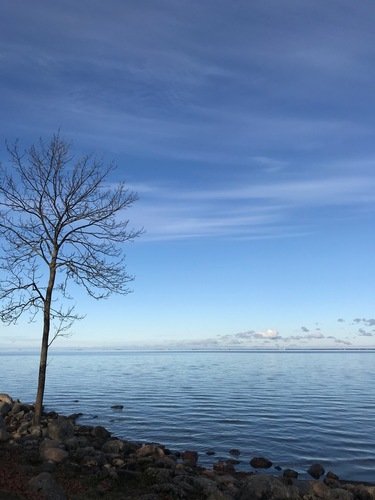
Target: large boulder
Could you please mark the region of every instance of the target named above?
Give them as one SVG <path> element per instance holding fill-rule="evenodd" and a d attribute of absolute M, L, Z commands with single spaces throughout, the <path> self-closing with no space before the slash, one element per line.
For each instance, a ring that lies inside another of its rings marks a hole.
<path fill-rule="evenodd" d="M 74 425 L 70 419 L 63 417 L 59 417 L 53 421 L 48 424 L 48 434 L 51 439 L 55 439 L 63 442 L 70 438 L 74 436 Z"/>
<path fill-rule="evenodd" d="M 246 479 L 242 487 L 238 496 L 239 500 L 288 500 L 286 499 L 296 500 L 300 499 L 299 493 L 297 488 L 293 486 L 288 486 L 278 479 L 272 476 L 254 474 Z"/>

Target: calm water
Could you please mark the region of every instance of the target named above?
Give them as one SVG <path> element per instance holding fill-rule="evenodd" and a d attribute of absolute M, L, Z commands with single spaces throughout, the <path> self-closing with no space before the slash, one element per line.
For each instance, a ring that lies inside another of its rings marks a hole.
<path fill-rule="evenodd" d="M 55 409 L 63 413 L 84 412 L 81 423 L 105 426 L 118 436 L 131 440 L 160 442 L 175 450 L 194 449 L 200 452 L 200 462 L 208 464 L 214 460 L 229 458 L 228 451 L 233 447 L 241 450 L 239 469 L 250 470 L 249 459 L 254 456 L 263 455 L 282 467 L 291 467 L 303 473 L 312 462 L 317 461 L 346 479 L 375 481 L 375 353 L 259 352 L 182 353 L 146 352 L 138 353 L 116 352 L 112 353 L 68 353 L 50 355 L 45 402 L 47 409 Z M 34 354 L 0 354 L 1 369 L 0 392 L 6 392 L 26 402 L 33 402 L 36 384 L 38 357 Z M 115 404 L 125 405 L 122 411 L 110 409 Z M 215 457 L 208 457 L 205 453 L 209 448 L 216 452 Z"/>

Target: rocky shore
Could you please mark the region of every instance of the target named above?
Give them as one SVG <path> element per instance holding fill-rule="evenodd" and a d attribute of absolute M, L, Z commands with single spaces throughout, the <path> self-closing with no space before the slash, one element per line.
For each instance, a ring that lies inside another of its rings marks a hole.
<path fill-rule="evenodd" d="M 32 425 L 33 406 L 16 401 L 6 394 L 0 394 L 0 499 L 14 500 L 21 499 L 37 500 L 114 499 L 155 500 L 160 499 L 257 500 L 314 499 L 341 500 L 375 500 L 375 485 L 350 483 L 339 479 L 333 472 L 325 471 L 320 464 L 312 464 L 309 470 L 310 480 L 300 480 L 296 471 L 290 469 L 280 470 L 272 469 L 273 474 L 264 473 L 265 469 L 271 470 L 272 464 L 266 457 L 255 457 L 250 461 L 248 473 L 235 471 L 239 450 L 230 450 L 233 460 L 215 462 L 212 469 L 200 467 L 198 454 L 192 450 L 174 452 L 159 444 L 130 442 L 113 437 L 104 427 L 79 425 L 76 421 L 79 415 L 61 416 L 54 412 L 44 413 L 40 427 Z"/>

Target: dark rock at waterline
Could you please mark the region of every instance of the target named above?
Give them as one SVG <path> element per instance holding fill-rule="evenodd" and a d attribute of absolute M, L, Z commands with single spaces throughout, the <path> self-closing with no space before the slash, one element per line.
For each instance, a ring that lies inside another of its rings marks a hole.
<path fill-rule="evenodd" d="M 328 471 L 326 474 L 326 478 L 331 479 L 338 481 L 339 480 L 339 476 L 332 472 L 333 471 Z"/>
<path fill-rule="evenodd" d="M 323 475 L 325 471 L 322 465 L 318 463 L 314 463 L 316 464 L 312 464 L 307 471 L 309 475 L 313 477 L 314 479 L 318 479 Z"/>
<path fill-rule="evenodd" d="M 293 479 L 298 478 L 298 472 L 292 469 L 285 469 L 283 473 L 283 477 Z"/>
<path fill-rule="evenodd" d="M 79 412 L 71 414 L 68 417 L 68 419 L 72 420 L 74 422 L 79 418 L 83 416 L 83 413 Z"/>
<path fill-rule="evenodd" d="M 121 410 L 125 407 L 124 406 L 119 404 L 114 404 L 116 405 L 112 405 L 111 408 L 112 409 L 117 410 Z"/>
<path fill-rule="evenodd" d="M 331 471 L 328 471 L 323 481 L 328 486 L 332 488 L 335 488 L 339 487 L 340 483 L 339 481 L 339 477 Z"/>
<path fill-rule="evenodd" d="M 194 467 L 197 465 L 198 459 L 198 453 L 195 451 L 187 450 L 183 452 L 182 455 L 183 462 L 189 465 Z"/>
<path fill-rule="evenodd" d="M 227 461 L 219 461 L 215 463 L 214 462 L 213 467 L 214 471 L 217 472 L 228 474 L 231 474 L 235 472 L 235 468 L 233 464 L 231 462 Z"/>
<path fill-rule="evenodd" d="M 272 466 L 272 462 L 268 459 L 264 457 L 253 457 L 250 461 L 250 465 L 254 468 L 262 468 L 266 469 L 271 467 Z"/>
<path fill-rule="evenodd" d="M 102 440 L 106 440 L 110 438 L 111 434 L 111 433 L 106 430 L 103 426 L 97 426 L 92 429 L 91 434 L 93 437 Z"/>
<path fill-rule="evenodd" d="M 59 416 L 55 421 L 49 423 L 48 428 L 48 434 L 51 439 L 55 439 L 59 441 L 64 441 L 74 436 L 74 426 L 71 420 L 67 418 Z"/>
<path fill-rule="evenodd" d="M 241 463 L 241 461 L 237 459 L 231 458 L 230 458 L 226 460 L 226 462 L 231 464 L 233 465 L 237 465 Z"/>
<path fill-rule="evenodd" d="M 239 449 L 232 448 L 234 449 L 230 449 L 229 452 L 230 455 L 235 457 L 239 457 L 241 453 Z"/>

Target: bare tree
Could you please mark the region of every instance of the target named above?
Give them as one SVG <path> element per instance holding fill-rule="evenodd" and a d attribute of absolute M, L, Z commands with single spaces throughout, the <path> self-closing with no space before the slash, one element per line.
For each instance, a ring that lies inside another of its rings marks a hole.
<path fill-rule="evenodd" d="M 2 250 L 0 256 L 0 266 L 2 277 L 0 288 L 0 319 L 7 324 L 15 323 L 27 311 L 33 320 L 39 311 L 43 314 L 43 329 L 41 345 L 38 384 L 35 406 L 34 423 L 40 425 L 45 385 L 48 349 L 57 336 L 66 334 L 73 321 L 80 318 L 72 306 L 63 308 L 64 298 L 70 298 L 67 284 L 73 282 L 83 287 L 91 297 L 98 299 L 105 298 L 113 293 L 128 294 L 128 283 L 134 278 L 126 272 L 122 243 L 134 240 L 141 232 L 128 229 L 128 220 L 124 219 L 124 211 L 137 200 L 136 194 L 126 189 L 124 184 L 109 185 L 106 179 L 115 166 L 107 165 L 88 156 L 76 159 L 70 152 L 70 145 L 57 134 L 48 142 L 41 140 L 22 153 L 17 144 L 8 147 L 11 170 L 0 167 L 0 235 L 2 239 Z"/>

